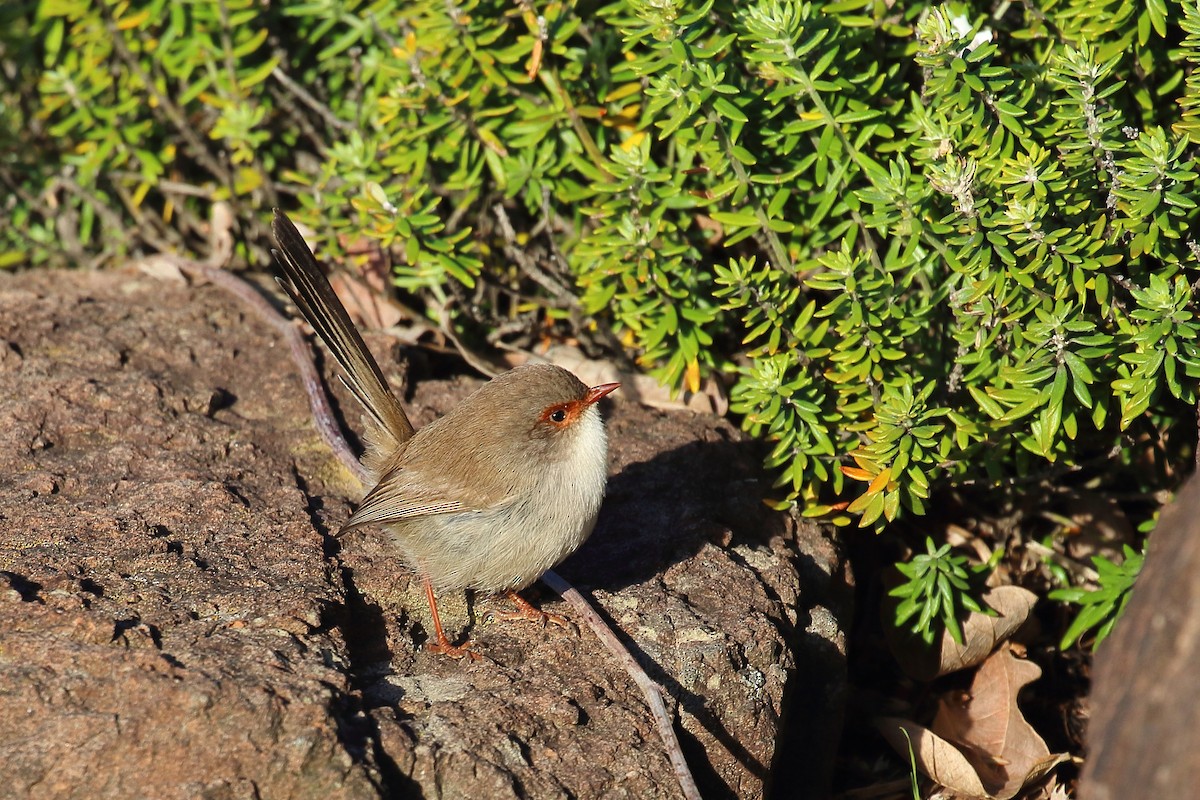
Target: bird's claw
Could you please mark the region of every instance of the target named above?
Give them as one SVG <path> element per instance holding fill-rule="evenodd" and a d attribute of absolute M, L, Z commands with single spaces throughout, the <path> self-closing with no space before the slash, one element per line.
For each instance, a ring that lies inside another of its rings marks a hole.
<path fill-rule="evenodd" d="M 472 644 L 469 640 L 461 645 L 453 645 L 447 640 L 426 643 L 425 648 L 428 652 L 435 654 L 444 655 L 457 659 L 468 657 L 472 660 L 477 661 L 481 660 L 482 656 L 472 648 Z"/>
<path fill-rule="evenodd" d="M 544 628 L 548 622 L 578 635 L 578 630 L 574 623 L 562 615 L 546 612 L 534 606 L 514 591 L 506 594 L 516 607 L 514 611 L 505 611 L 493 610 L 488 613 L 491 618 L 502 621 L 523 621 L 534 622 Z"/>

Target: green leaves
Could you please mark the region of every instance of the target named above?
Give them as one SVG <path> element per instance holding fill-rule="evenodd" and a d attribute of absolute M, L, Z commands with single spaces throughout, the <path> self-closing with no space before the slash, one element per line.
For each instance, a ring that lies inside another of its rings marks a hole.
<path fill-rule="evenodd" d="M 51 200 L 52 216 L 35 201 L 29 204 L 43 215 L 80 221 L 61 246 L 74 249 L 73 260 L 82 259 L 84 251 L 119 256 L 137 248 L 137 239 L 115 222 L 122 219 L 158 247 L 182 245 L 183 235 L 173 224 L 187 230 L 194 220 L 185 210 L 195 199 L 236 200 L 263 191 L 268 169 L 259 156 L 272 134 L 265 124 L 270 108 L 257 100 L 267 78 L 280 62 L 267 43 L 268 30 L 253 0 L 231 0 L 222 4 L 172 4 L 157 0 L 134 3 L 87 3 L 63 1 L 43 3 L 25 31 L 35 40 L 43 32 L 46 38 L 41 74 L 23 88 L 27 97 L 37 97 L 34 128 L 54 139 L 34 138 L 42 153 L 25 148 L 33 161 L 46 161 L 45 167 L 21 173 L 21 180 L 43 178 L 45 185 L 25 184 L 26 197 L 62 190 L 62 182 L 81 187 Z M 42 240 L 36 231 L 29 231 L 30 240 Z M 97 217 L 105 218 L 106 225 L 94 225 Z M 40 224 L 31 218 L 25 230 Z"/>
<path fill-rule="evenodd" d="M 929 498 L 930 474 L 937 467 L 943 456 L 942 448 L 947 428 L 942 420 L 951 410 L 947 408 L 928 408 L 927 401 L 936 387 L 931 383 L 915 394 L 912 384 L 906 381 L 897 387 L 887 387 L 876 407 L 875 419 L 869 427 L 864 426 L 868 442 L 850 455 L 857 466 L 843 466 L 841 471 L 849 477 L 869 483 L 866 490 L 848 506 L 848 512 L 860 514 L 859 527 L 875 526 L 877 530 L 898 516 L 901 504 L 919 515 L 925 512 L 924 501 Z"/>
<path fill-rule="evenodd" d="M 256 264 L 255 223 L 271 205 L 294 203 L 329 256 L 383 265 L 412 304 L 476 331 L 621 343 L 641 367 L 677 390 L 694 391 L 714 372 L 729 377 L 732 408 L 747 429 L 768 440 L 779 505 L 798 504 L 804 513 L 877 530 L 906 514 L 921 515 L 937 485 L 1008 480 L 1077 466 L 1105 452 L 1132 459 L 1132 441 L 1173 441 L 1200 379 L 1196 301 L 1200 226 L 1194 144 L 1200 141 L 1200 18 L 1194 8 L 1100 0 L 1063 0 L 1035 13 L 1014 4 L 997 17 L 966 6 L 760 0 L 742 3 L 615 0 L 597 8 L 490 0 L 310 0 L 297 4 L 52 1 L 37 11 L 0 9 L 0 34 L 21 88 L 2 88 L 3 177 L 15 190 L 0 237 L 0 265 L 194 247 L 213 201 L 231 202 L 248 238 L 241 255 Z"/>
<path fill-rule="evenodd" d="M 1186 77 L 1184 95 L 1178 100 L 1183 113 L 1172 125 L 1173 132 L 1185 137 L 1194 144 L 1200 142 L 1200 71 L 1192 69 Z M 1200 6 L 1186 3 L 1181 5 L 1182 15 L 1179 25 L 1186 34 L 1177 56 L 1191 64 L 1200 63 Z"/>
<path fill-rule="evenodd" d="M 1091 647 L 1096 648 L 1109 634 L 1128 603 L 1136 579 L 1143 565 L 1144 554 L 1123 545 L 1124 560 L 1117 564 L 1102 556 L 1095 556 L 1092 560 L 1098 574 L 1096 589 L 1068 588 L 1054 590 L 1049 595 L 1049 599 L 1075 604 L 1081 607 L 1079 612 L 1064 634 L 1060 642 L 1060 648 L 1066 650 L 1092 631 L 1096 635 Z"/>
<path fill-rule="evenodd" d="M 926 537 L 926 554 L 918 554 L 907 563 L 896 563 L 896 569 L 908 580 L 888 592 L 889 596 L 902 598 L 896 608 L 894 621 L 897 628 L 911 623 L 910 630 L 921 637 L 927 645 L 932 645 L 942 625 L 959 645 L 963 644 L 962 629 L 958 618 L 965 611 L 995 614 L 979 602 L 983 578 L 994 566 L 1002 551 L 997 551 L 991 562 L 967 568 L 967 557 L 951 555 L 949 543 L 936 548 L 932 538 Z"/>
<path fill-rule="evenodd" d="M 1121 428 L 1127 428 L 1136 417 L 1145 412 L 1164 387 L 1171 396 L 1190 404 L 1196 401 L 1195 377 L 1200 375 L 1198 368 L 1200 323 L 1195 320 L 1193 290 L 1182 275 L 1169 282 L 1160 275 L 1151 275 L 1147 289 L 1131 291 L 1135 305 L 1131 313 L 1119 319 L 1120 330 L 1131 349 L 1122 353 L 1113 386 L 1121 403 Z"/>

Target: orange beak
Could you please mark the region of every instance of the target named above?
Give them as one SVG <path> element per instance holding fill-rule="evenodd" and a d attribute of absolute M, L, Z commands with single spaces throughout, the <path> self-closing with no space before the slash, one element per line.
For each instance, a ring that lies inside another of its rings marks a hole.
<path fill-rule="evenodd" d="M 590 405 L 595 403 L 621 386 L 621 383 L 606 383 L 589 388 L 583 399 L 584 405 Z"/>

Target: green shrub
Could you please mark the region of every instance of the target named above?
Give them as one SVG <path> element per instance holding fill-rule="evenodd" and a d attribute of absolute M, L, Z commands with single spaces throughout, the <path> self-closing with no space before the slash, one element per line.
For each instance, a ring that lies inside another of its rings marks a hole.
<path fill-rule="evenodd" d="M 1197 398 L 1196 142 L 1200 142 L 1200 16 L 1196 3 L 1059 0 L 1041 4 L 904 5 L 862 0 L 825 3 L 627 0 L 606 4 L 423 0 L 314 0 L 302 3 L 47 0 L 9 11 L 0 60 L 37 92 L 5 91 L 3 180 L 17 190 L 0 260 L 29 262 L 202 246 L 207 205 L 230 201 L 244 231 L 243 258 L 261 265 L 268 206 L 283 204 L 318 231 L 326 254 L 364 260 L 363 236 L 389 255 L 398 287 L 470 331 L 485 325 L 532 337 L 549 325 L 588 341 L 608 326 L 644 367 L 675 388 L 695 390 L 708 372 L 733 375 L 732 406 L 752 432 L 769 440 L 783 503 L 797 502 L 808 513 L 877 529 L 906 510 L 921 514 L 934 484 L 1017 480 L 1114 451 L 1130 461 L 1138 441 L 1162 437 Z"/>
<path fill-rule="evenodd" d="M 1079 612 L 1062 636 L 1059 645 L 1064 651 L 1081 640 L 1088 632 L 1095 631 L 1095 638 L 1091 647 L 1097 647 L 1110 633 L 1129 601 L 1134 583 L 1143 565 L 1144 555 L 1125 545 L 1123 549 L 1123 561 L 1118 564 L 1102 556 L 1094 556 L 1092 560 L 1098 575 L 1096 589 L 1090 590 L 1074 587 L 1056 589 L 1049 594 L 1050 599 L 1075 604 L 1081 607 Z"/>
<path fill-rule="evenodd" d="M 964 645 L 964 637 L 958 616 L 971 612 L 994 616 L 995 612 L 977 599 L 983 594 L 982 581 L 1004 554 L 998 548 L 988 562 L 969 567 L 966 556 L 952 555 L 949 542 L 936 547 L 931 537 L 926 537 L 926 553 L 913 556 L 909 562 L 895 565 L 900 575 L 907 579 L 889 591 L 889 596 L 900 598 L 894 611 L 894 624 L 899 629 L 911 623 L 910 632 L 918 635 L 927 647 L 933 645 L 940 626 L 945 628 L 957 644 Z"/>

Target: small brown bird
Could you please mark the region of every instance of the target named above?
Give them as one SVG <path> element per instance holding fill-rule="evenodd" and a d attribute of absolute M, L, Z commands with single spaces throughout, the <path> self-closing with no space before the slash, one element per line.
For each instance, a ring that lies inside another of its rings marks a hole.
<path fill-rule="evenodd" d="M 340 532 L 378 523 L 387 531 L 401 560 L 422 577 L 436 631 L 431 652 L 478 657 L 467 643 L 456 647 L 447 640 L 439 618 L 434 591 L 470 589 L 508 593 L 523 611 L 509 617 L 546 616 L 515 595 L 578 548 L 591 533 L 605 492 L 608 442 L 596 402 L 620 386 L 614 382 L 589 388 L 570 372 L 551 365 L 527 365 L 504 373 L 481 387 L 445 416 L 416 432 L 301 235 L 285 214 L 276 209 L 272 229 L 282 251 L 273 251 L 283 277 L 278 281 L 333 354 L 345 374 L 342 380 L 366 411 L 367 428 L 362 463 L 376 482 Z"/>

